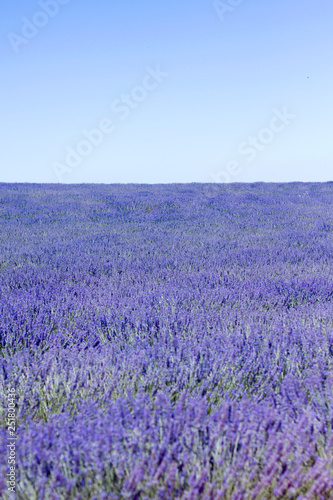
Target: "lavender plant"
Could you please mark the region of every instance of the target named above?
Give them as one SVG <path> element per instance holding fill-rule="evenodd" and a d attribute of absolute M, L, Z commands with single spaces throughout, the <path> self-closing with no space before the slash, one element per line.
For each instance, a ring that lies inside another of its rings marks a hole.
<path fill-rule="evenodd" d="M 48 185 L 0 184 L 0 337 L 1 431 L 0 494 L 5 499 L 15 498 L 7 489 L 5 388 L 10 385 L 16 390 L 17 446 L 16 499 L 82 499 L 283 500 L 330 500 L 333 496 L 333 183 L 309 183 L 271 184 L 258 183 L 214 186 L 214 193 L 208 197 L 206 185 Z"/>

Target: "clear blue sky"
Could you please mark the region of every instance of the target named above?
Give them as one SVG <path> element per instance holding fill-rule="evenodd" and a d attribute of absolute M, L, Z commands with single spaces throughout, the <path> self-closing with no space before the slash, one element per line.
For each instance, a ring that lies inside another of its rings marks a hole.
<path fill-rule="evenodd" d="M 1 140 L 0 182 L 128 183 L 217 182 L 254 182 L 325 181 L 333 179 L 333 71 L 332 58 L 333 36 L 333 9 L 331 0 L 304 1 L 298 0 L 229 0 L 217 2 L 210 0 L 129 1 L 29 0 L 4 0 L 0 6 L 1 114 L 0 128 Z"/>

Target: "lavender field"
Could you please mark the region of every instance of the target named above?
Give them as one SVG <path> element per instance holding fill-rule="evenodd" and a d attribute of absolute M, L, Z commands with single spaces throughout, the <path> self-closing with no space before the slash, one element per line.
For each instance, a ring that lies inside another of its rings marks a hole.
<path fill-rule="evenodd" d="M 273 184 L 265 183 L 217 185 L 190 184 L 158 185 L 68 185 L 0 184 L 0 393 L 0 497 L 6 499 L 42 500 L 83 499 L 142 500 L 150 499 L 215 500 L 330 500 L 333 494 L 333 182 Z M 16 483 L 15 494 L 8 490 L 8 438 L 7 391 L 14 388 L 17 437 L 15 451 Z"/>

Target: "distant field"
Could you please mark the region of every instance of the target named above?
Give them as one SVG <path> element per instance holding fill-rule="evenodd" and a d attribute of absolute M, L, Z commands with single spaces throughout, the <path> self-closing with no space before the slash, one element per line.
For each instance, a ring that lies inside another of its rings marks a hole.
<path fill-rule="evenodd" d="M 48 500 L 76 499 L 133 500 L 159 499 L 206 500 L 331 500 L 333 491 L 333 183 L 309 183 L 271 184 L 257 183 L 208 186 L 203 184 L 147 185 L 74 185 L 0 184 L 0 497 L 5 499 Z M 10 422 L 15 428 L 15 469 L 10 470 L 8 444 Z M 8 489 L 8 473 L 15 483 L 16 498 Z M 14 401 L 15 410 L 9 410 L 8 401 Z"/>

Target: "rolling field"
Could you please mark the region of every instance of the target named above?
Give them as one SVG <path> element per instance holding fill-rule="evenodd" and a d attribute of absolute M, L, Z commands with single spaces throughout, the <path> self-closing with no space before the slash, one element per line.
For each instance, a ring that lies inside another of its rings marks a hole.
<path fill-rule="evenodd" d="M 331 500 L 333 494 L 333 182 L 317 183 L 203 185 L 199 184 L 149 185 L 68 185 L 0 184 L 0 497 L 5 499 L 34 500 L 123 500 L 170 499 L 193 500 Z M 15 445 L 8 449 L 10 427 L 14 427 Z M 15 494 L 9 489 L 8 476 L 15 484 Z"/>

